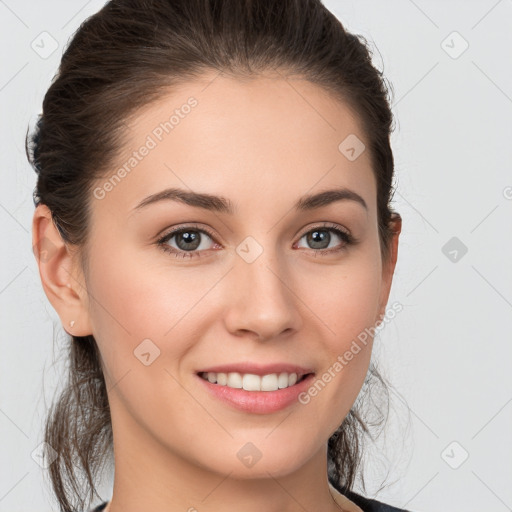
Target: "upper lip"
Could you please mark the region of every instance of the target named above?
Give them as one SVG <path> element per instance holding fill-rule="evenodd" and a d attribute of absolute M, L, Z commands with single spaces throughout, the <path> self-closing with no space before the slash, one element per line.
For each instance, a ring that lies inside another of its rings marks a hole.
<path fill-rule="evenodd" d="M 304 375 L 311 373 L 314 373 L 312 369 L 288 363 L 277 363 L 262 365 L 249 362 L 242 362 L 238 363 L 233 363 L 214 366 L 199 370 L 197 373 L 205 373 L 209 372 L 216 373 L 231 373 L 252 374 L 262 376 L 275 373 L 277 374 L 282 373 L 296 373 L 299 378 Z"/>

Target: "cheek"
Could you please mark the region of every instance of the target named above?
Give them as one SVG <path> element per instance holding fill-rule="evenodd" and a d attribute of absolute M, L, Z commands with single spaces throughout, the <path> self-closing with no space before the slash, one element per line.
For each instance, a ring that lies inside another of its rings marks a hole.
<path fill-rule="evenodd" d="M 347 344 L 367 328 L 375 325 L 379 309 L 379 302 L 381 291 L 381 263 L 371 251 L 362 250 L 347 257 L 347 261 L 337 266 L 333 265 L 315 269 L 314 273 L 310 269 L 300 269 L 297 290 L 297 295 L 307 307 L 304 311 L 305 318 L 309 317 L 319 331 L 326 334 L 322 341 L 327 344 L 327 348 L 331 354 L 338 353 L 344 350 Z"/>
<path fill-rule="evenodd" d="M 307 303 L 314 313 L 314 331 L 318 335 L 320 329 L 323 334 L 316 346 L 318 354 L 322 354 L 322 362 L 320 371 L 302 399 L 302 403 L 308 410 L 307 417 L 316 422 L 320 417 L 329 432 L 334 432 L 348 413 L 359 393 L 366 376 L 371 357 L 373 328 L 377 319 L 381 282 L 381 268 L 379 260 L 370 254 L 361 252 L 360 256 L 331 271 L 329 275 L 325 274 L 316 279 L 313 287 L 310 279 L 303 279 L 303 296 L 308 298 Z"/>
<path fill-rule="evenodd" d="M 93 334 L 99 346 L 113 379 L 117 379 L 133 367 L 142 366 L 140 360 L 136 358 L 138 349 L 146 344 L 152 356 L 170 352 L 171 358 L 177 351 L 185 349 L 174 343 L 163 346 L 163 340 L 172 338 L 174 333 L 180 329 L 187 313 L 198 299 L 184 281 L 186 273 L 166 272 L 159 268 L 153 268 L 143 261 L 137 259 L 133 251 L 115 249 L 115 244 L 101 244 L 104 249 L 101 254 L 91 254 L 87 286 L 90 293 L 90 312 Z M 152 344 L 147 342 L 143 340 L 151 340 Z"/>
<path fill-rule="evenodd" d="M 112 247 L 103 251 L 110 257 L 91 255 L 89 276 L 87 284 L 94 298 L 91 302 L 91 316 L 94 335 L 105 363 L 104 371 L 108 388 L 112 390 L 111 405 L 117 416 L 126 422 L 125 409 L 135 418 L 148 417 L 154 425 L 167 425 L 171 412 L 177 418 L 186 416 L 187 409 L 197 412 L 193 400 L 187 400 L 187 394 L 182 401 L 176 401 L 174 397 L 183 395 L 181 387 L 173 377 L 178 377 L 176 365 L 193 344 L 195 336 L 190 327 L 193 314 L 187 315 L 201 297 L 202 287 L 190 288 L 190 274 L 176 269 L 153 267 L 142 261 L 127 257 L 128 251 L 115 252 Z"/>
<path fill-rule="evenodd" d="M 172 266 L 172 262 L 166 265 L 165 255 L 155 265 L 155 258 L 149 258 L 141 251 L 127 246 L 119 250 L 120 244 L 114 243 L 109 247 L 108 242 L 100 245 L 105 248 L 101 254 L 90 254 L 90 271 L 87 285 L 93 297 L 91 301 L 91 313 L 96 333 L 118 334 L 115 339 L 122 337 L 133 343 L 141 342 L 145 338 L 154 338 L 158 341 L 174 329 L 199 300 L 206 284 L 199 279 L 198 286 L 192 286 L 194 275 L 184 267 Z M 148 248 L 146 252 L 159 250 Z"/>

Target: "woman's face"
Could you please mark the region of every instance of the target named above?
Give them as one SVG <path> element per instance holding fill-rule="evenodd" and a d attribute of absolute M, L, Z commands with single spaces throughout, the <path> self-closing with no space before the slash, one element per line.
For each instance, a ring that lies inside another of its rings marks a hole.
<path fill-rule="evenodd" d="M 382 266 L 377 224 L 376 186 L 364 135 L 350 110 L 309 82 L 270 77 L 245 82 L 211 74 L 204 80 L 184 85 L 142 110 L 127 122 L 125 150 L 104 180 L 97 181 L 92 201 L 89 270 L 86 276 L 88 322 L 102 355 L 110 401 L 115 441 L 128 457 L 147 458 L 148 465 L 180 460 L 184 471 L 193 467 L 244 478 L 285 475 L 305 465 L 312 457 L 325 457 L 326 442 L 348 413 L 365 379 L 371 355 L 372 338 L 363 343 L 358 336 L 375 325 L 384 311 L 391 283 L 392 266 Z M 294 384 L 279 373 L 294 373 L 294 366 L 310 373 L 307 381 L 279 391 L 237 390 L 222 384 L 240 385 L 236 375 L 217 376 L 221 383 L 208 383 L 198 373 L 211 369 L 227 374 L 240 372 L 243 387 Z M 316 201 L 307 198 L 329 190 L 348 191 L 345 196 L 332 194 Z M 173 188 L 176 192 L 153 202 L 147 200 Z M 243 374 L 277 375 L 260 380 Z M 160 242 L 172 229 L 183 229 Z"/>

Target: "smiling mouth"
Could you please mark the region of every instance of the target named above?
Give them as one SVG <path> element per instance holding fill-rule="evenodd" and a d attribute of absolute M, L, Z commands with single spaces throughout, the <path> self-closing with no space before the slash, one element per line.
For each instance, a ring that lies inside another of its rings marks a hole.
<path fill-rule="evenodd" d="M 262 376 L 248 373 L 231 372 L 227 373 L 219 372 L 201 372 L 197 374 L 203 379 L 211 383 L 235 389 L 242 389 L 246 391 L 276 391 L 294 386 L 312 374 L 310 373 L 301 374 L 284 372 L 267 374 Z"/>

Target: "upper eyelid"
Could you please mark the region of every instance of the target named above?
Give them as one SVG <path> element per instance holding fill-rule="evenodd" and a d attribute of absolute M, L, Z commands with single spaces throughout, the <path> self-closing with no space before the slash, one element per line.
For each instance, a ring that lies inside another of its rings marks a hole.
<path fill-rule="evenodd" d="M 188 230 L 192 230 L 199 231 L 206 234 L 213 239 L 215 237 L 214 233 L 211 233 L 210 230 L 203 227 L 199 227 L 195 225 L 187 225 L 173 228 L 168 231 L 163 230 L 165 234 L 157 236 L 159 240 L 172 237 L 178 233 L 187 231 Z"/>
<path fill-rule="evenodd" d="M 218 244 L 216 234 L 210 232 L 210 230 L 204 227 L 201 227 L 196 224 L 191 224 L 173 228 L 165 234 L 159 237 L 159 241 L 172 239 L 172 237 L 178 233 L 183 232 L 189 229 L 198 231 L 207 235 Z M 310 232 L 316 229 L 338 230 L 346 234 L 353 239 L 353 236 L 349 230 L 338 224 L 327 221 L 322 221 L 324 222 L 310 227 L 303 231 L 299 238 L 301 238 Z"/>

